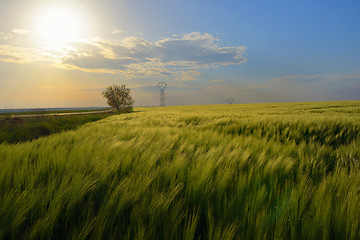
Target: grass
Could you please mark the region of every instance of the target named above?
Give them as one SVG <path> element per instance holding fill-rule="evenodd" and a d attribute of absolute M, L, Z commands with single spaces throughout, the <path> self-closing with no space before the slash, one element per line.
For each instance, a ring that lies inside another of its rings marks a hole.
<path fill-rule="evenodd" d="M 0 117 L 7 117 L 21 115 L 40 115 L 49 114 L 66 113 L 91 112 L 95 112 L 107 110 L 110 110 L 110 108 L 96 109 L 84 109 L 66 110 L 48 111 L 40 108 L 38 109 L 31 109 L 28 111 L 18 112 L 17 113 L 15 109 L 14 112 L 10 112 L 0 113 Z"/>
<path fill-rule="evenodd" d="M 0 142 L 17 143 L 35 139 L 44 136 L 68 130 L 75 129 L 81 125 L 89 122 L 93 122 L 110 116 L 112 115 L 103 113 L 99 114 L 76 115 L 68 116 L 47 116 L 25 117 L 9 117 L 0 119 Z"/>
<path fill-rule="evenodd" d="M 162 108 L 136 108 L 136 113 L 118 115 L 85 125 L 77 129 L 14 145 L 5 143 L 0 145 L 0 239 L 265 239 L 360 239 L 360 101 L 346 102 L 294 103 L 166 107 Z"/>

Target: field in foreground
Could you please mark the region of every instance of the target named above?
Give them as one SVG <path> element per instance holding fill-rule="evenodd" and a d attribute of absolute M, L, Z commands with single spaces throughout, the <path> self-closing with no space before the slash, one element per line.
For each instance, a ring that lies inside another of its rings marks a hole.
<path fill-rule="evenodd" d="M 0 144 L 0 239 L 242 239 L 360 239 L 360 101 L 342 102 L 193 106 L 154 108 L 136 108 L 136 113 L 118 115 L 85 125 L 76 130 L 62 133 L 15 145 Z"/>

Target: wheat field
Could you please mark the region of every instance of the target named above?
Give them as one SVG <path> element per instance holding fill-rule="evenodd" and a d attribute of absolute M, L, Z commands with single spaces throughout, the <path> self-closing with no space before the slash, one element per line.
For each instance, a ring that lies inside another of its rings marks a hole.
<path fill-rule="evenodd" d="M 0 239 L 360 239 L 360 101 L 338 102 L 245 104 L 135 108 L 133 113 L 113 116 L 96 122 L 86 124 L 77 129 L 18 144 L 0 143 Z"/>

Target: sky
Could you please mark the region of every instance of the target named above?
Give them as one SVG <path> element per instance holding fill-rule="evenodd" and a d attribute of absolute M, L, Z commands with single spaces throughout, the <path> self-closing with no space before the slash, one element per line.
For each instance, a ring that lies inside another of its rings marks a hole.
<path fill-rule="evenodd" d="M 106 106 L 106 101 L 100 93 L 110 84 L 124 84 L 130 88 L 136 106 L 158 106 L 160 102 L 160 91 L 155 86 L 160 82 L 166 82 L 165 99 L 167 105 L 225 104 L 230 97 L 236 103 L 289 102 L 354 100 L 360 100 L 360 0 L 304 0 L 300 1 L 278 0 L 271 1 L 265 0 L 180 0 L 60 0 L 0 0 L 0 108 L 97 107 Z"/>

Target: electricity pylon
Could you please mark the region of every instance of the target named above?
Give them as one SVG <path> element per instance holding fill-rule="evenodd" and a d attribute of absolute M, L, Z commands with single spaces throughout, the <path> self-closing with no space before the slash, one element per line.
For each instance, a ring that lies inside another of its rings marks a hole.
<path fill-rule="evenodd" d="M 168 85 L 167 86 L 166 82 L 159 82 L 157 86 L 158 89 L 159 87 L 160 91 L 160 106 L 165 106 L 165 97 L 164 92 L 166 87 L 167 89 Z"/>

